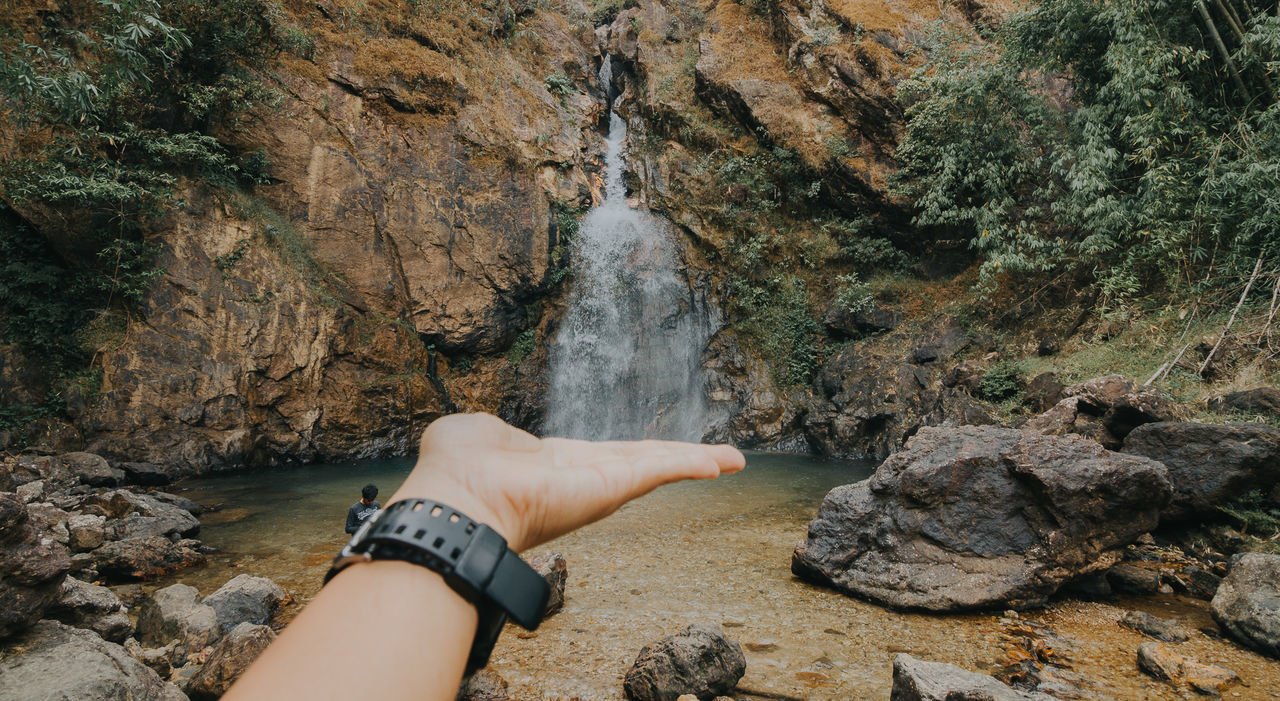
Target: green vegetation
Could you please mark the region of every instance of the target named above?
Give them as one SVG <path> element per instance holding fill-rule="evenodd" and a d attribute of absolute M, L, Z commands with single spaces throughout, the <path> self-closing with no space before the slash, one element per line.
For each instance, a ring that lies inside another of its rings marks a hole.
<path fill-rule="evenodd" d="M 1227 505 L 1218 508 L 1233 521 L 1242 533 L 1262 538 L 1274 538 L 1280 535 L 1280 505 L 1268 500 L 1260 490 L 1253 490 Z"/>
<path fill-rule="evenodd" d="M 120 320 L 144 303 L 152 283 L 164 272 L 157 262 L 164 251 L 152 233 L 168 212 L 182 204 L 177 197 L 186 179 L 228 189 L 267 181 L 269 165 L 264 151 L 237 155 L 210 133 L 236 129 L 244 115 L 257 106 L 274 104 L 278 98 L 244 67 L 248 61 L 268 56 L 284 44 L 296 49 L 300 38 L 279 22 L 283 14 L 274 3 L 258 0 L 207 1 L 101 0 L 53 13 L 0 33 L 0 99 L 5 127 L 15 135 L 17 147 L 0 166 L 0 264 L 0 339 L 19 343 L 48 370 L 54 383 L 85 375 L 97 347 L 89 345 L 102 335 L 86 327 L 100 318 Z M 219 264 L 228 270 L 243 250 Z"/>
<path fill-rule="evenodd" d="M 978 392 L 986 400 L 997 402 L 1014 397 L 1022 391 L 1023 382 L 1018 366 L 1015 362 L 1004 361 L 997 363 L 985 372 L 979 382 Z"/>
<path fill-rule="evenodd" d="M 576 87 L 568 76 L 562 72 L 555 72 L 547 76 L 544 81 L 544 87 L 564 105 L 568 97 L 578 92 Z"/>
<path fill-rule="evenodd" d="M 1280 260 L 1280 116 L 1273 74 L 1280 61 L 1280 21 L 1266 2 L 1243 0 L 1191 4 L 1046 0 L 1012 17 L 985 43 L 944 24 L 932 32 L 928 60 L 899 90 L 908 106 L 909 127 L 900 151 L 899 191 L 917 202 L 916 224 L 944 227 L 967 238 L 983 256 L 981 285 L 991 291 L 1005 278 L 1069 273 L 1094 285 L 1107 306 L 1151 292 L 1198 294 L 1241 286 L 1259 259 L 1280 265 Z"/>
<path fill-rule="evenodd" d="M 521 332 L 514 341 L 507 351 L 507 359 L 510 365 L 514 366 L 519 365 L 520 362 L 536 348 L 536 328 L 530 327 Z"/>
<path fill-rule="evenodd" d="M 583 212 L 580 207 L 568 205 L 561 202 L 553 202 L 552 206 L 557 229 L 557 241 L 550 254 L 551 270 L 549 279 L 552 286 L 558 286 L 568 277 L 571 271 L 571 257 L 570 253 L 572 242 L 576 238 L 580 225 L 580 218 Z"/>

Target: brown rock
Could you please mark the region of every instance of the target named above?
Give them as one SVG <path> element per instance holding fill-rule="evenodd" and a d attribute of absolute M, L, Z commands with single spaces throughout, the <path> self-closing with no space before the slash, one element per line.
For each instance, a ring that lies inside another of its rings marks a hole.
<path fill-rule="evenodd" d="M 565 596 L 565 589 L 567 578 L 567 561 L 560 552 L 541 554 L 530 559 L 529 564 L 550 584 L 550 595 L 543 616 L 549 616 L 557 612 L 563 607 Z"/>
<path fill-rule="evenodd" d="M 745 672 L 745 658 L 739 645 L 727 638 L 718 625 L 695 624 L 687 627 L 679 633 L 645 646 L 624 677 L 624 690 L 628 698 L 637 701 L 673 701 L 683 694 L 690 693 L 699 696 L 714 696 L 731 691 Z"/>
<path fill-rule="evenodd" d="M 47 608 L 57 600 L 61 591 L 61 585 L 70 567 L 70 559 L 66 549 L 56 541 L 49 527 L 41 521 L 31 518 L 25 506 L 8 495 L 0 494 L 0 603 L 0 639 L 19 633 L 39 620 Z"/>
<path fill-rule="evenodd" d="M 215 646 L 203 665 L 186 687 L 186 691 L 193 701 L 220 698 L 271 642 L 275 640 L 276 635 L 267 625 L 259 625 L 245 622 L 236 626 Z"/>
<path fill-rule="evenodd" d="M 1185 683 L 1201 693 L 1217 695 L 1227 688 L 1241 682 L 1237 674 L 1231 670 L 1218 665 L 1204 664 L 1184 655 L 1161 643 L 1147 642 L 1139 647 L 1137 655 L 1138 666 L 1144 672 L 1157 679 L 1179 685 Z"/>
<path fill-rule="evenodd" d="M 1186 642 L 1189 638 L 1187 632 L 1175 621 L 1159 618 L 1145 612 L 1135 611 L 1129 611 L 1124 614 L 1120 620 L 1120 624 L 1166 642 Z"/>
<path fill-rule="evenodd" d="M 1270 387 L 1261 387 L 1248 390 L 1235 392 L 1210 399 L 1207 404 L 1209 409 L 1220 412 L 1235 412 L 1280 417 L 1280 388 Z"/>
<path fill-rule="evenodd" d="M 70 625 L 94 631 L 106 640 L 119 643 L 132 634 L 134 627 L 122 602 L 110 589 L 81 581 L 72 577 L 66 577 L 63 582 L 58 600 L 46 613 L 49 617 Z"/>
<path fill-rule="evenodd" d="M 483 668 L 464 680 L 458 691 L 457 701 L 511 701 L 513 697 L 509 694 L 507 681 L 496 672 L 487 668 Z"/>

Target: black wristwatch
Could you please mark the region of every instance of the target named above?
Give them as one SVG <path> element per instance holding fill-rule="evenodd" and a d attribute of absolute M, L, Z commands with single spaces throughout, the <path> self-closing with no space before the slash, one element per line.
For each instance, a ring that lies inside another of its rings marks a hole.
<path fill-rule="evenodd" d="M 467 664 L 467 675 L 485 666 L 508 616 L 525 629 L 535 630 L 541 622 L 550 591 L 549 584 L 516 553 L 508 548 L 504 538 L 485 524 L 478 523 L 447 505 L 423 499 L 410 499 L 395 502 L 366 520 L 335 559 L 324 580 L 325 584 L 348 565 L 371 560 L 401 560 L 424 566 L 442 575 L 448 585 L 476 606 L 479 616 L 477 631 Z"/>

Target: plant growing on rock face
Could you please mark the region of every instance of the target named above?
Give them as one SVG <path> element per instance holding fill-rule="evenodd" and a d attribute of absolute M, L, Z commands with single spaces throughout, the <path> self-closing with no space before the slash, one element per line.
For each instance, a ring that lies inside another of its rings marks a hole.
<path fill-rule="evenodd" d="M 981 397 L 990 401 L 1001 401 L 1015 396 L 1021 391 L 1023 383 L 1018 367 L 1014 362 L 1003 361 L 996 364 L 983 375 L 979 383 L 978 391 Z"/>
<path fill-rule="evenodd" d="M 835 302 L 837 308 L 849 314 L 855 314 L 869 310 L 874 303 L 874 297 L 868 284 L 860 280 L 857 274 L 851 274 L 838 275 L 836 279 L 838 284 Z"/>
<path fill-rule="evenodd" d="M 1260 490 L 1252 490 L 1230 504 L 1218 508 L 1234 521 L 1241 532 L 1263 538 L 1273 538 L 1280 535 L 1280 505 L 1266 498 Z"/>
<path fill-rule="evenodd" d="M 544 81 L 544 87 L 564 105 L 568 97 L 578 92 L 572 81 L 564 72 L 555 72 L 547 76 Z"/>

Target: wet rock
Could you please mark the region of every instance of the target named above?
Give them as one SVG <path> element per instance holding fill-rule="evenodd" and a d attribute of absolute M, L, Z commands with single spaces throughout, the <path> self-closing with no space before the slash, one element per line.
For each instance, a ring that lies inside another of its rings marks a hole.
<path fill-rule="evenodd" d="M 730 443 L 744 447 L 771 448 L 802 442 L 801 412 L 797 408 L 799 396 L 778 387 L 770 374 L 767 364 L 756 354 L 746 352 L 738 338 L 728 331 L 722 331 L 713 337 L 704 356 L 703 367 L 713 424 L 705 440 Z"/>
<path fill-rule="evenodd" d="M 1059 382 L 1055 373 L 1050 372 L 1037 375 L 1029 381 L 1023 394 L 1023 404 L 1035 412 L 1044 412 L 1056 405 L 1062 398 L 1066 386 Z"/>
<path fill-rule="evenodd" d="M 1212 573 L 1195 566 L 1186 566 L 1181 573 L 1184 579 L 1187 592 L 1194 597 L 1205 600 L 1210 600 L 1215 596 L 1223 578 Z"/>
<path fill-rule="evenodd" d="M 107 542 L 91 552 L 94 566 L 102 576 L 116 580 L 135 580 L 151 578 L 202 562 L 204 558 L 199 541 L 184 539 L 174 543 L 163 535 Z"/>
<path fill-rule="evenodd" d="M 807 539 L 797 547 L 792 560 L 793 573 L 895 607 L 951 611 L 997 606 L 1027 607 L 1042 604 L 1066 582 L 1110 567 L 1120 558 L 1123 547 L 1153 527 L 1170 490 L 1165 469 L 1153 460 L 1108 452 L 1095 443 L 1076 436 L 1053 437 L 1022 430 L 991 427 L 923 428 L 904 449 L 884 462 L 869 481 L 833 488 L 810 526 Z"/>
<path fill-rule="evenodd" d="M 1216 695 L 1241 681 L 1237 674 L 1231 670 L 1218 665 L 1201 663 L 1160 643 L 1148 642 L 1140 646 L 1137 653 L 1137 665 L 1143 672 L 1157 679 L 1177 684 L 1187 684 L 1200 693 Z"/>
<path fill-rule="evenodd" d="M 57 542 L 50 528 L 44 522 L 30 517 L 26 506 L 7 494 L 0 494 L 0 603 L 0 639 L 16 634 L 36 622 L 60 594 L 62 581 L 70 568 L 70 560 L 66 549 Z"/>
<path fill-rule="evenodd" d="M 562 553 L 554 552 L 539 555 L 530 559 L 529 563 L 531 567 L 546 579 L 551 588 L 549 598 L 543 616 L 549 616 L 562 608 L 564 603 L 567 577 L 567 562 Z"/>
<path fill-rule="evenodd" d="M 1156 617 L 1148 613 L 1139 611 L 1128 611 L 1121 618 L 1119 622 L 1124 626 L 1138 631 L 1165 642 L 1184 642 L 1190 639 L 1185 629 L 1175 621 Z"/>
<path fill-rule="evenodd" d="M 220 698 L 232 684 L 277 636 L 268 626 L 244 622 L 233 627 L 214 648 L 201 668 L 184 688 L 193 701 Z"/>
<path fill-rule="evenodd" d="M 1125 563 L 1121 563 L 1107 570 L 1106 575 L 1108 582 L 1117 592 L 1129 594 L 1152 594 L 1157 592 L 1161 585 L 1160 571 Z"/>
<path fill-rule="evenodd" d="M 73 552 L 84 552 L 92 550 L 102 545 L 105 538 L 105 530 L 106 518 L 100 515 L 82 514 L 72 514 L 67 521 L 67 526 L 69 537 L 68 544 Z"/>
<path fill-rule="evenodd" d="M 196 502 L 181 496 L 165 492 L 155 491 L 149 494 L 150 497 L 158 501 L 174 506 L 190 513 L 195 516 L 201 515 L 206 510 L 203 506 Z"/>
<path fill-rule="evenodd" d="M 214 609 L 221 632 L 225 633 L 242 623 L 267 624 L 279 605 L 286 597 L 280 586 L 270 579 L 241 574 L 224 583 L 217 591 L 205 598 L 203 604 Z"/>
<path fill-rule="evenodd" d="M 1248 553 L 1237 558 L 1219 587 L 1211 603 L 1213 617 L 1232 638 L 1267 655 L 1280 659 L 1280 555 Z"/>
<path fill-rule="evenodd" d="M 1168 468 L 1173 488 L 1173 498 L 1161 515 L 1162 524 L 1219 515 L 1218 507 L 1254 489 L 1267 490 L 1280 483 L 1280 428 L 1254 423 L 1211 424 L 1172 422 L 1149 423 L 1136 429 L 1124 440 L 1124 452 L 1148 457 L 1161 462 Z"/>
<path fill-rule="evenodd" d="M 700 697 L 714 696 L 730 692 L 745 673 L 746 661 L 740 645 L 727 638 L 720 626 L 705 624 L 692 624 L 676 634 L 645 646 L 624 678 L 624 690 L 628 698 L 637 701 L 673 701 L 683 694 L 691 693 Z"/>
<path fill-rule="evenodd" d="M 214 643 L 221 637 L 217 614 L 213 608 L 200 602 L 199 590 L 184 584 L 175 584 L 155 591 L 142 602 L 138 609 L 137 631 L 140 642 L 153 647 L 160 647 L 176 639 L 189 650 L 198 650 Z"/>
<path fill-rule="evenodd" d="M 1018 691 L 989 676 L 972 672 L 951 664 L 923 661 L 903 652 L 894 656 L 891 701 L 1051 701 L 1053 697 L 1043 693 Z"/>
<path fill-rule="evenodd" d="M 1209 400 L 1207 404 L 1209 409 L 1223 413 L 1234 412 L 1265 415 L 1276 417 L 1280 417 L 1280 388 L 1270 387 L 1261 387 L 1253 389 L 1229 393 Z"/>
<path fill-rule="evenodd" d="M 0 660 L 0 699 L 75 699 L 79 701 L 181 701 L 186 698 L 177 688 L 165 682 L 152 670 L 137 661 L 119 645 L 105 641 L 94 633 L 52 621 L 41 621 L 9 648 Z"/>
<path fill-rule="evenodd" d="M 114 465 L 124 473 L 125 481 L 129 484 L 148 486 L 162 486 L 170 483 L 174 480 L 164 469 L 154 463 L 138 462 L 119 462 Z"/>
<path fill-rule="evenodd" d="M 1093 379 L 1067 388 L 1063 392 L 1064 399 L 1041 415 L 1034 417 L 1024 424 L 1023 428 L 1050 435 L 1079 434 L 1096 440 L 1109 449 L 1118 450 L 1127 435 L 1135 428 L 1146 423 L 1175 420 L 1180 417 L 1177 408 L 1152 388 L 1140 386 L 1134 381 L 1119 375 L 1111 375 Z"/>
<path fill-rule="evenodd" d="M 68 576 L 63 581 L 58 599 L 46 614 L 51 618 L 76 627 L 91 630 L 106 640 L 119 643 L 134 632 L 134 628 L 123 603 L 110 589 L 85 582 Z"/>
<path fill-rule="evenodd" d="M 149 495 L 136 493 L 125 490 L 117 490 L 114 494 L 110 493 L 99 497 L 110 502 L 117 513 L 123 509 L 129 509 L 120 518 L 107 526 L 107 539 L 114 540 L 160 536 L 175 538 L 191 537 L 199 532 L 200 521 L 188 511 Z M 130 505 L 126 507 L 119 504 L 121 499 Z"/>
<path fill-rule="evenodd" d="M 496 672 L 488 668 L 483 668 L 464 680 L 459 689 L 456 701 L 511 701 L 513 697 L 509 694 L 507 681 Z"/>

